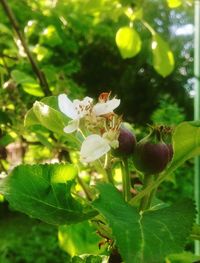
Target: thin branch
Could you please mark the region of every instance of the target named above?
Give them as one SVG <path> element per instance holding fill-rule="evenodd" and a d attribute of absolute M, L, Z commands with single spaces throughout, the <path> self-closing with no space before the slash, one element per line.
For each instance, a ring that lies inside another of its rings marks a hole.
<path fill-rule="evenodd" d="M 15 31 L 17 35 L 20 40 L 26 54 L 31 64 L 33 70 L 37 76 L 39 80 L 41 87 L 42 88 L 45 95 L 49 95 L 51 94 L 49 88 L 46 78 L 44 74 L 39 68 L 36 62 L 29 49 L 25 39 L 22 33 L 21 33 L 19 25 L 16 19 L 14 14 L 9 6 L 7 2 L 7 0 L 0 0 L 0 4 L 1 3 L 6 14 L 9 19 L 11 24 Z"/>

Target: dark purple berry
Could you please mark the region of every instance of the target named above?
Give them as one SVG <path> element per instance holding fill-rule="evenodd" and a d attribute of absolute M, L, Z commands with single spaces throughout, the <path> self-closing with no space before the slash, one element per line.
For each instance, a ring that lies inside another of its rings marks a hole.
<path fill-rule="evenodd" d="M 163 142 L 158 130 L 154 131 L 154 129 L 147 137 L 143 139 L 138 143 L 137 143 L 133 158 L 136 169 L 144 173 L 145 174 L 156 174 L 161 172 L 165 169 L 167 165 L 171 160 L 173 155 L 173 151 L 171 145 L 168 145 Z"/>
<path fill-rule="evenodd" d="M 128 155 L 133 154 L 134 151 L 136 146 L 136 138 L 134 134 L 130 131 L 127 129 L 123 127 L 121 127 L 118 139 L 119 143 L 119 146 L 117 150 L 120 154 L 124 155 Z"/>
<path fill-rule="evenodd" d="M 121 263 L 122 261 L 122 259 L 120 255 L 116 249 L 114 249 L 111 254 L 109 258 L 109 259 L 108 263 Z"/>

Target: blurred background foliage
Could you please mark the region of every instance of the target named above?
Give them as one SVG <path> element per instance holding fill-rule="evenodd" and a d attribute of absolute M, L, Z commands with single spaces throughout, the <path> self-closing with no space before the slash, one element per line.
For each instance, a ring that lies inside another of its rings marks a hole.
<path fill-rule="evenodd" d="M 3 8 L 3 0 L 0 0 L 0 146 L 0 171 L 2 177 L 18 163 L 36 163 L 69 160 L 70 156 L 67 147 L 63 145 L 61 138 L 40 126 L 30 129 L 24 129 L 24 116 L 35 100 L 41 100 L 45 95 L 57 95 L 64 92 L 72 98 L 81 98 L 86 95 L 96 98 L 101 92 L 110 91 L 122 100 L 118 112 L 123 115 L 124 120 L 134 124 L 135 131 L 141 138 L 145 133 L 144 126 L 148 123 L 156 123 L 170 125 L 175 125 L 185 120 L 193 120 L 193 10 L 192 1 L 186 0 L 50 0 L 11 0 L 7 1 L 17 21 L 21 33 L 39 69 L 47 80 L 47 89 L 40 85 L 36 72 L 32 67 L 17 33 Z M 23 217 L 19 219 L 20 215 L 7 211 L 7 202 L 2 202 L 0 213 L 0 251 L 4 251 L 0 254 L 0 262 L 64 262 L 65 255 L 58 248 L 56 230 L 34 221 L 28 221 Z M 172 202 L 181 197 L 193 195 L 193 164 L 191 160 L 166 182 L 159 191 L 159 196 L 162 200 Z M 29 241 L 25 238 L 18 238 L 18 224 L 22 227 L 20 234 L 28 231 L 30 236 Z M 44 249 L 45 257 L 35 255 L 40 246 Z M 25 224 L 30 224 L 29 231 Z"/>

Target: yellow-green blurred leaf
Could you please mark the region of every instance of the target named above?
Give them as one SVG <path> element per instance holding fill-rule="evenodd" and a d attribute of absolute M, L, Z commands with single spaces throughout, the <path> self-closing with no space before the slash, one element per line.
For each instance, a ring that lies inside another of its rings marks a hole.
<path fill-rule="evenodd" d="M 168 6 L 171 8 L 175 8 L 179 7 L 182 3 L 182 0 L 167 0 Z"/>
<path fill-rule="evenodd" d="M 141 49 L 141 40 L 139 35 L 133 28 L 127 27 L 122 27 L 117 31 L 116 38 L 116 43 L 119 49 L 122 58 L 129 58 L 133 57 L 139 53 Z"/>
<path fill-rule="evenodd" d="M 163 40 L 158 34 L 154 34 L 152 40 L 152 44 L 153 62 L 153 66 L 156 71 L 162 76 L 165 77 L 169 75 L 173 70 L 174 68 L 174 57 L 172 52 L 169 47 L 168 43 Z"/>
<path fill-rule="evenodd" d="M 38 83 L 24 83 L 22 86 L 24 91 L 29 94 L 37 97 L 43 97 L 45 95 L 40 86 Z"/>

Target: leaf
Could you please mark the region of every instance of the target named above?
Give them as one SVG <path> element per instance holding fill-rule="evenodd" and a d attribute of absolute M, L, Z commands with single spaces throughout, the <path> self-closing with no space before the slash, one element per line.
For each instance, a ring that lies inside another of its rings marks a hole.
<path fill-rule="evenodd" d="M 72 165 L 68 164 L 61 164 L 63 165 L 54 164 L 46 165 L 22 165 L 15 168 L 9 176 L 0 181 L 0 191 L 5 197 L 13 208 L 30 216 L 41 220 L 47 223 L 56 225 L 63 224 L 70 224 L 80 222 L 92 217 L 97 214 L 88 207 L 83 206 L 80 202 L 71 195 L 71 191 L 77 172 L 76 168 Z"/>
<path fill-rule="evenodd" d="M 29 94 L 35 96 L 40 97 L 44 96 L 44 92 L 42 90 L 40 86 L 34 78 L 33 78 L 29 75 L 21 71 L 17 70 L 13 70 L 11 73 L 11 75 L 13 79 L 17 84 L 21 84 L 24 91 Z"/>
<path fill-rule="evenodd" d="M 33 78 L 27 74 L 21 71 L 17 70 L 13 70 L 11 73 L 11 75 L 15 82 L 18 84 L 33 82 L 34 80 L 34 78 Z"/>
<path fill-rule="evenodd" d="M 110 184 L 102 184 L 97 187 L 100 193 L 99 198 L 93 202 L 93 206 L 106 218 L 113 232 L 113 235 L 116 240 L 116 243 L 121 255 L 126 263 L 159 263 L 164 261 L 165 256 L 174 253 L 181 252 L 192 227 L 195 215 L 195 208 L 193 203 L 191 200 L 187 199 L 178 202 L 170 207 L 166 207 L 162 209 L 154 211 L 148 211 L 140 215 L 136 208 L 131 206 L 124 201 L 120 193 Z"/>
<path fill-rule="evenodd" d="M 179 7 L 182 3 L 182 0 L 167 0 L 167 1 L 169 8 L 175 8 Z"/>
<path fill-rule="evenodd" d="M 58 98 L 54 96 L 50 96 L 52 97 L 47 97 L 43 99 L 40 101 L 36 101 L 33 106 L 27 113 L 25 117 L 24 124 L 27 128 L 30 128 L 36 126 L 41 125 L 49 130 L 66 137 L 66 141 L 68 142 L 75 148 L 80 146 L 80 143 L 78 139 L 72 134 L 66 134 L 63 129 L 69 121 L 69 118 L 66 116 L 60 111 L 59 112 L 58 103 Z"/>
<path fill-rule="evenodd" d="M 187 160 L 192 158 L 198 155 L 200 155 L 200 121 L 194 121 L 190 122 L 184 122 L 177 126 L 173 135 L 173 144 L 174 154 L 172 162 L 168 169 L 169 170 L 174 170 L 182 164 Z"/>
<path fill-rule="evenodd" d="M 59 229 L 58 237 L 61 248 L 66 251 L 69 255 L 73 256 L 77 255 L 88 254 L 96 255 L 100 254 L 101 250 L 99 249 L 98 244 L 101 240 L 99 236 L 97 236 L 96 231 L 96 230 L 88 221 L 84 221 L 75 225 L 61 226 Z"/>
<path fill-rule="evenodd" d="M 133 28 L 127 27 L 121 27 L 117 32 L 116 37 L 116 41 L 117 47 L 118 47 L 121 54 L 122 58 L 129 58 L 133 57 L 139 53 L 141 49 L 141 40 L 139 35 Z"/>
<path fill-rule="evenodd" d="M 156 71 L 162 76 L 165 77 L 167 76 L 173 71 L 174 67 L 174 57 L 172 52 L 169 47 L 168 43 L 163 40 L 158 34 L 154 34 L 152 38 L 152 44 L 153 62 L 153 66 Z"/>
<path fill-rule="evenodd" d="M 23 83 L 22 86 L 23 90 L 27 93 L 34 96 L 39 97 L 43 97 L 45 95 L 40 86 L 37 82 L 33 82 L 31 83 Z"/>
<path fill-rule="evenodd" d="M 55 110 L 46 104 L 45 104 L 42 102 L 36 101 L 33 106 L 33 111 L 39 122 L 40 123 L 45 127 L 50 130 L 55 132 L 59 134 L 63 134 L 64 132 L 63 130 L 65 126 L 64 121 L 64 119 L 61 113 Z"/>
<path fill-rule="evenodd" d="M 33 106 L 27 113 L 25 117 L 25 123 L 24 123 L 27 128 L 30 128 L 39 125 L 39 124 L 51 131 L 55 132 L 59 135 L 65 136 L 66 140 L 71 146 L 75 148 L 80 147 L 80 141 L 73 135 L 75 134 L 66 134 L 64 131 L 64 127 L 66 126 L 70 119 L 61 112 L 58 107 L 58 101 L 57 97 L 53 96 L 49 97 L 46 97 L 40 101 L 36 101 Z"/>
<path fill-rule="evenodd" d="M 167 257 L 166 263 L 196 263 L 194 262 L 198 263 L 200 260 L 200 256 L 197 256 L 193 254 L 190 252 L 182 252 L 184 253 L 177 254 L 173 254 Z"/>

